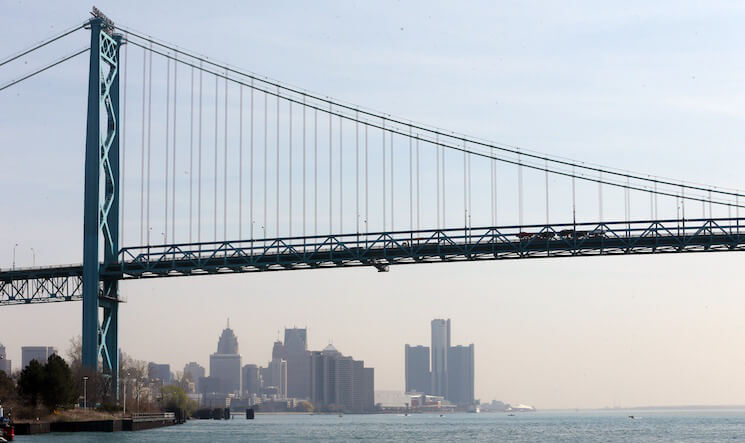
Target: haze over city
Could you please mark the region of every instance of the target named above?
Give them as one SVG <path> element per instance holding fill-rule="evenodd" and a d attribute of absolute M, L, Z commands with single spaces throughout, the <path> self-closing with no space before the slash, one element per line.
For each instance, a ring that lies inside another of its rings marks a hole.
<path fill-rule="evenodd" d="M 511 4 L 489 9 L 487 2 L 460 8 L 445 2 L 387 3 L 385 8 L 361 2 L 279 3 L 268 6 L 233 3 L 218 6 L 171 2 L 122 4 L 102 0 L 97 6 L 121 23 L 239 67 L 342 100 L 479 137 L 594 163 L 733 188 L 742 186 L 743 142 L 744 68 L 740 49 L 745 42 L 745 7 L 725 2 L 698 5 L 630 3 L 597 7 L 591 1 L 562 5 L 539 1 L 529 8 Z M 545 408 L 593 408 L 610 406 L 743 404 L 745 388 L 740 379 L 745 357 L 737 345 L 745 340 L 745 302 L 738 292 L 740 253 L 633 256 L 393 266 L 387 274 L 364 268 L 122 281 L 119 290 L 127 302 L 120 307 L 120 348 L 138 359 L 172 364 L 176 369 L 193 360 L 205 366 L 228 316 L 245 362 L 265 363 L 271 357 L 271 344 L 286 327 L 308 327 L 309 349 L 323 349 L 328 343 L 375 368 L 375 390 L 404 390 L 404 344 L 429 344 L 431 319 L 451 318 L 453 343 L 475 343 L 475 397 L 485 402 L 493 399 Z M 82 262 L 82 199 L 87 63 L 83 57 L 0 97 L 0 107 L 14 111 L 0 114 L 0 186 L 5 190 L 0 206 L 0 269 L 15 265 L 19 267 Z M 21 345 L 50 345 L 64 352 L 81 330 L 80 302 L 0 308 L 0 339 L 12 360 L 19 362 Z M 1 1 L 0 42 L 32 42 L 81 21 L 91 5 L 80 2 L 64 5 Z M 527 203 L 529 212 L 539 212 L 543 201 Z M 6 54 L 20 47 L 3 43 L 0 52 Z M 213 20 L 201 22 L 207 9 Z M 649 200 L 633 202 L 648 209 Z M 516 211 L 507 204 L 500 211 Z"/>

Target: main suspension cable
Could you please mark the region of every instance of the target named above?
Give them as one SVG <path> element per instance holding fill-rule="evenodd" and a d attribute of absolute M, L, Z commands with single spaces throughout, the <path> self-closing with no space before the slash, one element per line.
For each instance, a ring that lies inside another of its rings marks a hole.
<path fill-rule="evenodd" d="M 690 189 L 711 190 L 707 188 L 697 188 L 689 185 L 673 183 L 609 171 L 595 168 L 597 171 L 650 182 L 654 185 L 658 183 L 667 184 L 677 187 L 682 186 Z M 574 174 L 578 179 L 625 188 L 626 184 L 608 181 L 603 181 L 593 177 L 589 177 L 581 174 Z M 469 151 L 474 155 L 486 158 L 492 158 L 499 161 L 512 164 L 518 164 L 517 161 L 500 157 L 492 157 L 487 153 L 476 151 Z M 446 143 L 441 143 L 437 140 L 439 133 L 435 132 L 435 143 L 438 147 L 462 152 L 462 147 Z M 372 122 L 364 122 L 369 126 L 402 135 L 407 134 L 396 128 L 389 126 L 385 128 Z M 306 106 L 328 113 L 332 116 L 341 116 L 350 120 L 350 117 L 333 110 L 330 104 L 328 111 L 314 105 L 306 104 Z M 545 170 L 545 166 L 519 162 L 522 167 L 543 171 Z M 554 174 L 571 177 L 572 173 L 560 170 L 549 170 Z M 745 195 L 727 192 L 716 189 L 711 191 L 725 195 L 738 196 Z M 274 92 L 254 87 L 257 90 L 273 96 L 280 96 L 279 92 Z M 646 192 L 650 192 L 647 187 L 632 186 L 630 189 Z M 532 154 L 526 154 L 517 149 L 518 157 L 525 155 L 542 159 L 548 157 L 537 157 Z M 583 165 L 578 165 L 568 162 L 563 162 L 569 166 L 574 166 L 578 168 L 593 169 Z M 676 193 L 659 191 L 657 194 L 666 196 L 675 197 Z M 710 200 L 694 197 L 685 197 L 690 200 L 705 201 Z M 223 74 L 204 69 L 210 74 L 223 77 Z M 303 103 L 290 97 L 282 96 L 285 100 Z M 716 204 L 723 205 L 732 203 L 718 201 L 711 201 Z M 157 51 L 153 51 L 168 58 L 172 56 Z M 473 143 L 488 146 L 492 146 L 484 143 L 470 140 Z M 243 85 L 247 84 L 232 78 L 232 81 Z M 562 163 L 552 159 L 548 158 L 549 162 Z M 497 150 L 506 150 L 498 146 L 493 146 Z M 179 60 L 180 62 L 188 65 L 190 63 Z M 448 136 L 455 140 L 459 138 Z M 135 42 L 131 42 L 136 45 L 142 46 Z M 388 120 L 385 116 L 380 118 Z"/>
<path fill-rule="evenodd" d="M 55 61 L 51 63 L 33 71 L 15 80 L 13 80 L 1 86 L 0 87 L 0 92 L 10 87 L 45 71 L 53 67 L 63 63 L 72 59 L 86 52 L 91 48 L 85 47 Z"/>
<path fill-rule="evenodd" d="M 69 28 L 61 33 L 39 43 L 34 45 L 26 50 L 22 50 L 18 53 L 9 57 L 1 62 L 0 63 L 0 67 L 39 49 L 79 30 L 85 27 L 91 20 L 85 20 L 85 21 L 70 28 Z"/>
<path fill-rule="evenodd" d="M 734 196 L 745 196 L 739 192 L 729 192 L 721 188 L 712 187 L 707 185 L 696 185 L 685 182 L 677 183 L 661 178 L 646 177 L 635 173 L 620 172 L 607 168 L 594 167 L 582 162 L 563 160 L 533 153 L 522 149 L 495 144 L 434 128 L 430 128 L 411 122 L 407 122 L 386 116 L 386 120 L 391 123 L 412 127 L 415 129 L 437 135 L 441 135 L 457 141 L 465 141 L 486 148 L 492 148 L 516 155 L 520 155 L 541 161 L 547 161 L 569 167 L 574 167 L 598 173 L 602 172 L 606 174 L 645 182 L 656 183 L 672 186 L 680 186 L 699 191 L 710 191 L 720 194 Z M 323 103 L 328 103 L 337 108 L 359 113 L 371 118 L 384 118 L 381 114 L 348 105 L 315 95 L 256 76 L 210 60 L 167 44 L 157 41 L 133 31 L 128 28 L 120 27 L 136 37 L 149 42 L 153 42 L 162 47 L 228 71 L 234 74 L 257 80 L 272 87 L 280 88 L 288 92 L 304 96 Z M 344 114 L 344 118 L 352 118 Z M 442 145 L 447 148 L 451 146 Z"/>

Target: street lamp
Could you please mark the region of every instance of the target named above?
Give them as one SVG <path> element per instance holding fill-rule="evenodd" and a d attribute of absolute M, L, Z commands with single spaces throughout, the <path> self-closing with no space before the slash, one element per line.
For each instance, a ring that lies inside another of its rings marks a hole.
<path fill-rule="evenodd" d="M 19 247 L 19 243 L 15 243 L 13 249 L 13 254 L 12 267 L 13 271 L 15 269 L 16 249 L 18 245 Z"/>
<path fill-rule="evenodd" d="M 84 409 L 88 410 L 87 409 L 87 381 L 89 377 L 87 376 L 83 376 L 84 386 Z"/>
<path fill-rule="evenodd" d="M 32 266 L 35 267 L 35 250 L 32 246 L 32 248 L 30 248 L 32 253 Z"/>

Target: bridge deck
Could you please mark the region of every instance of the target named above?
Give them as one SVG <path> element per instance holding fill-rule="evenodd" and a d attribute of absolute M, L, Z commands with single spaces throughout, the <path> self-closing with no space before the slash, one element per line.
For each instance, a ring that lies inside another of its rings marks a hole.
<path fill-rule="evenodd" d="M 745 250 L 745 219 L 720 219 L 673 220 L 493 227 L 318 236 L 128 247 L 120 250 L 120 262 L 102 271 L 107 275 L 125 279 L 305 269 L 358 266 L 372 266 L 385 271 L 389 265 L 399 264 L 553 257 L 726 251 Z M 51 268 L 20 269 L 0 272 L 0 305 L 79 300 L 82 296 L 82 265 Z"/>

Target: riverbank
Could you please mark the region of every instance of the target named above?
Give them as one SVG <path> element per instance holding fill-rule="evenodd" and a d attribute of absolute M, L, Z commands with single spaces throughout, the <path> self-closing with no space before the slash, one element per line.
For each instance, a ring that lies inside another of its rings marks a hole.
<path fill-rule="evenodd" d="M 151 429 L 175 425 L 181 423 L 173 413 L 157 413 L 155 414 L 139 414 L 127 417 L 100 419 L 76 420 L 69 420 L 22 422 L 14 424 L 16 435 L 33 435 L 54 432 L 102 432 L 135 431 Z"/>

